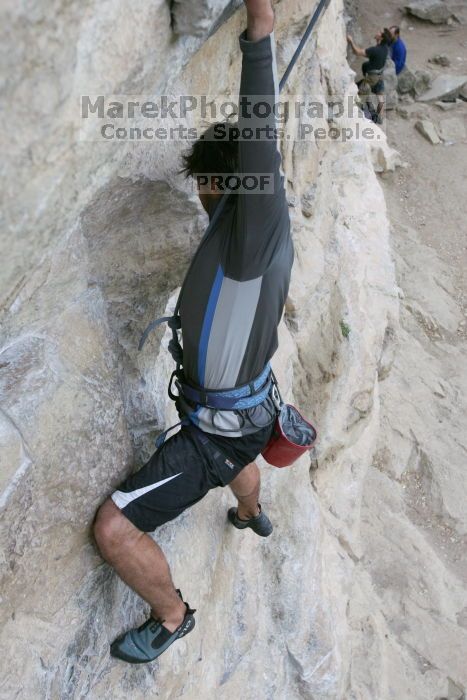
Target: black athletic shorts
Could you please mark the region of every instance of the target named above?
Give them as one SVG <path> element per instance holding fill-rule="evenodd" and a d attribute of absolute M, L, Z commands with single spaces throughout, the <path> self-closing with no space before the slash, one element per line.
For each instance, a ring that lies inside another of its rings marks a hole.
<path fill-rule="evenodd" d="M 385 91 L 385 86 L 384 81 L 385 80 L 381 79 L 373 86 L 371 88 L 372 93 L 376 95 L 383 95 Z"/>
<path fill-rule="evenodd" d="M 382 78 L 372 86 L 370 86 L 371 93 L 375 94 L 376 95 L 384 95 L 385 90 L 385 86 L 384 79 Z M 360 91 L 365 79 L 361 79 L 356 83 L 359 90 Z M 363 92 L 361 96 L 365 96 Z"/>
<path fill-rule="evenodd" d="M 229 484 L 247 464 L 253 461 L 265 447 L 272 434 L 274 423 L 252 434 L 237 438 L 227 438 L 217 435 L 209 435 L 192 425 L 183 427 L 179 432 L 165 442 L 139 471 L 127 478 L 111 496 L 113 501 L 127 518 L 139 529 L 145 532 L 151 532 L 161 525 L 175 518 L 188 508 L 203 498 L 210 489 Z"/>

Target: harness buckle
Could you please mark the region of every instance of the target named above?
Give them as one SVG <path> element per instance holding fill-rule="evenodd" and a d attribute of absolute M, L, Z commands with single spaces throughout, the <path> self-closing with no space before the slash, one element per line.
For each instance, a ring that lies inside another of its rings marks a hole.
<path fill-rule="evenodd" d="M 180 398 L 181 390 L 179 375 L 179 371 L 177 369 L 172 372 L 169 382 L 168 389 L 168 394 L 171 400 L 175 402 Z M 175 385 L 178 390 L 179 394 L 175 395 L 172 390 L 172 387 L 174 380 L 175 377 Z"/>
<path fill-rule="evenodd" d="M 272 400 L 275 406 L 277 411 L 279 412 L 281 408 L 281 400 L 278 389 L 275 383 L 273 383 L 271 395 Z"/>
<path fill-rule="evenodd" d="M 273 371 L 271 370 L 272 385 L 271 396 L 273 402 L 275 406 L 278 413 L 280 413 L 281 408 L 283 404 L 282 396 L 281 396 L 277 380 Z"/>

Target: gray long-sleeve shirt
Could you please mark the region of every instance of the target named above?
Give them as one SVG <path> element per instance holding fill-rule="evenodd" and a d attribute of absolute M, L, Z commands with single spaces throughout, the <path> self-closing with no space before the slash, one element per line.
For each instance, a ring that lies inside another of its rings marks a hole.
<path fill-rule="evenodd" d="M 234 388 L 248 383 L 260 375 L 278 347 L 277 328 L 281 318 L 289 286 L 293 257 L 290 224 L 278 142 L 273 133 L 277 125 L 272 105 L 278 102 L 278 86 L 273 33 L 258 41 L 248 41 L 244 31 L 238 40 L 243 54 L 240 96 L 251 96 L 250 105 L 239 109 L 238 127 L 242 133 L 243 128 L 261 129 L 261 138 L 240 140 L 238 173 L 272 173 L 274 177 L 274 191 L 267 193 L 224 194 L 211 214 L 207 232 L 193 260 L 184 283 L 180 299 L 184 373 L 189 383 L 214 390 Z M 191 418 L 203 431 L 234 437 L 252 433 L 271 422 L 272 401 L 268 399 L 256 408 L 240 411 L 217 411 L 200 407 Z M 260 101 L 271 106 L 270 114 L 266 117 L 254 117 L 252 106 Z M 194 410 L 187 406 L 187 413 Z"/>

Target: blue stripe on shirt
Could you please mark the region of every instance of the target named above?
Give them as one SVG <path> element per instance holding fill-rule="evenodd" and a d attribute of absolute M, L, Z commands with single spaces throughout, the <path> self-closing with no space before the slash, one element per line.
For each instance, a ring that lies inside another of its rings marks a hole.
<path fill-rule="evenodd" d="M 210 294 L 204 318 L 200 339 L 198 354 L 198 379 L 200 386 L 204 386 L 207 354 L 210 333 L 215 312 L 224 276 L 221 266 L 219 264 L 216 275 Z"/>

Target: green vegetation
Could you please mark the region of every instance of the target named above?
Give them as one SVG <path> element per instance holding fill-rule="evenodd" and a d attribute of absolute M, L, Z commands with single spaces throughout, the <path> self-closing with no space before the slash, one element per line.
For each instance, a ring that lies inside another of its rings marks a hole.
<path fill-rule="evenodd" d="M 344 338 L 348 338 L 351 331 L 350 327 L 344 320 L 340 320 L 340 327 L 342 334 Z"/>

